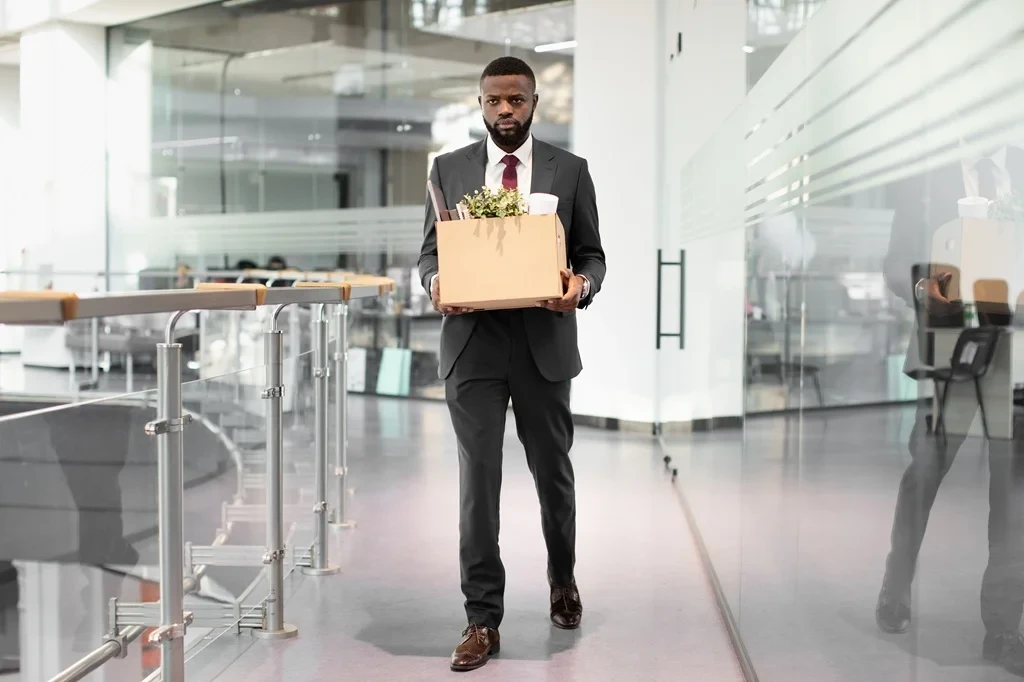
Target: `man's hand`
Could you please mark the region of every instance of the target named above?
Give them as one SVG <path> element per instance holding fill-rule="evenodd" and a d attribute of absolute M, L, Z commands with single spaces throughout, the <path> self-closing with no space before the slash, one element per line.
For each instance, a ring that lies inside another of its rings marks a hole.
<path fill-rule="evenodd" d="M 538 307 L 542 307 L 555 312 L 570 312 L 576 310 L 580 302 L 584 287 L 584 280 L 581 276 L 573 274 L 570 270 L 564 268 L 561 272 L 562 281 L 565 294 L 559 299 L 553 299 L 536 304 Z"/>
<path fill-rule="evenodd" d="M 444 315 L 458 315 L 473 312 L 473 309 L 447 306 L 440 305 L 440 280 L 439 276 L 434 276 L 431 289 L 431 299 L 434 310 Z"/>
<path fill-rule="evenodd" d="M 937 308 L 941 310 L 943 306 L 947 306 L 951 304 L 950 300 L 947 296 L 947 288 L 952 277 L 952 273 L 946 272 L 924 281 L 925 307 L 930 310 Z"/>

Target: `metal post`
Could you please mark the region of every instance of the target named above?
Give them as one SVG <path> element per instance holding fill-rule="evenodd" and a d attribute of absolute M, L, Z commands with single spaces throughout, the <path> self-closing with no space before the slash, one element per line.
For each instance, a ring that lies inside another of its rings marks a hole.
<path fill-rule="evenodd" d="M 161 674 L 163 682 L 184 682 L 184 639 L 186 627 L 184 610 L 183 525 L 183 447 L 182 430 L 187 421 L 183 416 L 181 397 L 181 345 L 172 343 L 174 326 L 183 313 L 177 313 L 168 321 L 166 342 L 157 345 L 158 388 L 157 405 L 157 421 L 146 424 L 146 434 L 157 437 L 158 465 L 158 502 L 161 627 L 150 635 L 150 642 L 161 644 Z"/>
<path fill-rule="evenodd" d="M 301 429 L 299 403 L 301 396 L 299 378 L 301 374 L 301 350 L 302 346 L 301 339 L 302 335 L 298 308 L 293 306 L 289 311 L 288 323 L 289 333 L 291 376 L 294 383 L 294 394 L 291 401 L 292 407 L 292 429 Z"/>
<path fill-rule="evenodd" d="M 94 388 L 98 388 L 99 372 L 99 337 L 100 335 L 98 318 L 91 318 L 91 380 Z"/>
<path fill-rule="evenodd" d="M 347 457 L 348 435 L 347 404 L 348 393 L 347 380 L 348 338 L 348 303 L 335 306 L 336 348 L 333 358 L 334 366 L 335 420 L 335 445 L 334 449 L 335 459 L 336 504 L 333 510 L 332 524 L 339 527 L 348 528 L 355 527 L 355 522 L 347 520 Z"/>
<path fill-rule="evenodd" d="M 283 512 L 283 357 L 284 353 L 283 334 L 277 327 L 278 317 L 284 306 L 279 306 L 271 316 L 271 329 L 265 335 L 265 353 L 267 385 L 262 397 L 267 400 L 267 454 L 266 458 L 267 474 L 266 490 L 267 520 L 267 552 L 263 560 L 268 566 L 270 589 L 266 604 L 263 629 L 253 631 L 254 636 L 264 639 L 286 639 L 296 637 L 299 632 L 295 626 L 286 624 L 284 620 L 284 558 L 285 552 L 283 528 L 284 523 Z"/>
<path fill-rule="evenodd" d="M 312 566 L 304 569 L 304 574 L 317 576 L 334 575 L 341 569 L 328 563 L 328 512 L 327 493 L 328 387 L 329 366 L 328 357 L 329 336 L 326 315 L 326 306 L 320 305 L 313 310 L 313 330 L 314 360 L 313 375 L 315 387 L 315 480 L 316 501 L 314 509 L 316 532 L 316 537 L 313 549 Z"/>
<path fill-rule="evenodd" d="M 132 351 L 130 349 L 126 356 L 126 393 L 130 394 L 134 393 L 134 360 Z"/>

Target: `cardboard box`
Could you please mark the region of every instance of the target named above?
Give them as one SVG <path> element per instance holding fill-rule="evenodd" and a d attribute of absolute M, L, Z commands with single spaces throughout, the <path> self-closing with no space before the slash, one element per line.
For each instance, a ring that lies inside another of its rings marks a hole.
<path fill-rule="evenodd" d="M 931 259 L 933 275 L 943 272 L 953 272 L 947 295 L 954 300 L 1007 304 L 1015 306 L 1019 299 L 1024 301 L 1024 226 L 1011 222 L 975 219 L 958 219 L 939 228 L 933 238 Z"/>
<path fill-rule="evenodd" d="M 531 307 L 537 302 L 560 297 L 564 294 L 560 271 L 567 267 L 567 260 L 564 229 L 557 215 L 527 215 L 518 217 L 498 219 L 438 221 L 436 225 L 442 305 L 480 310 L 492 310 Z"/>

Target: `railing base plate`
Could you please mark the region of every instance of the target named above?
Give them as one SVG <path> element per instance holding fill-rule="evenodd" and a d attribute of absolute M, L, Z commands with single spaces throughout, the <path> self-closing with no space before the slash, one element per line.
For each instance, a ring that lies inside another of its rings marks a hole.
<path fill-rule="evenodd" d="M 302 567 L 302 572 L 304 575 L 316 577 L 335 575 L 341 572 L 340 566 L 329 566 L 325 568 Z"/>
<path fill-rule="evenodd" d="M 251 631 L 253 637 L 263 640 L 284 640 L 298 637 L 298 628 L 290 624 L 285 624 L 281 630 L 276 630 L 272 631 L 259 629 Z"/>

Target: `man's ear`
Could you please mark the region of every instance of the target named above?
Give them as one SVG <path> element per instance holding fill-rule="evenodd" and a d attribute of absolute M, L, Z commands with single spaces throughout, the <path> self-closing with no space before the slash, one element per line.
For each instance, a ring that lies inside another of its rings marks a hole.
<path fill-rule="evenodd" d="M 479 94 L 477 99 L 478 101 L 478 105 L 482 110 L 482 96 L 480 95 Z"/>

